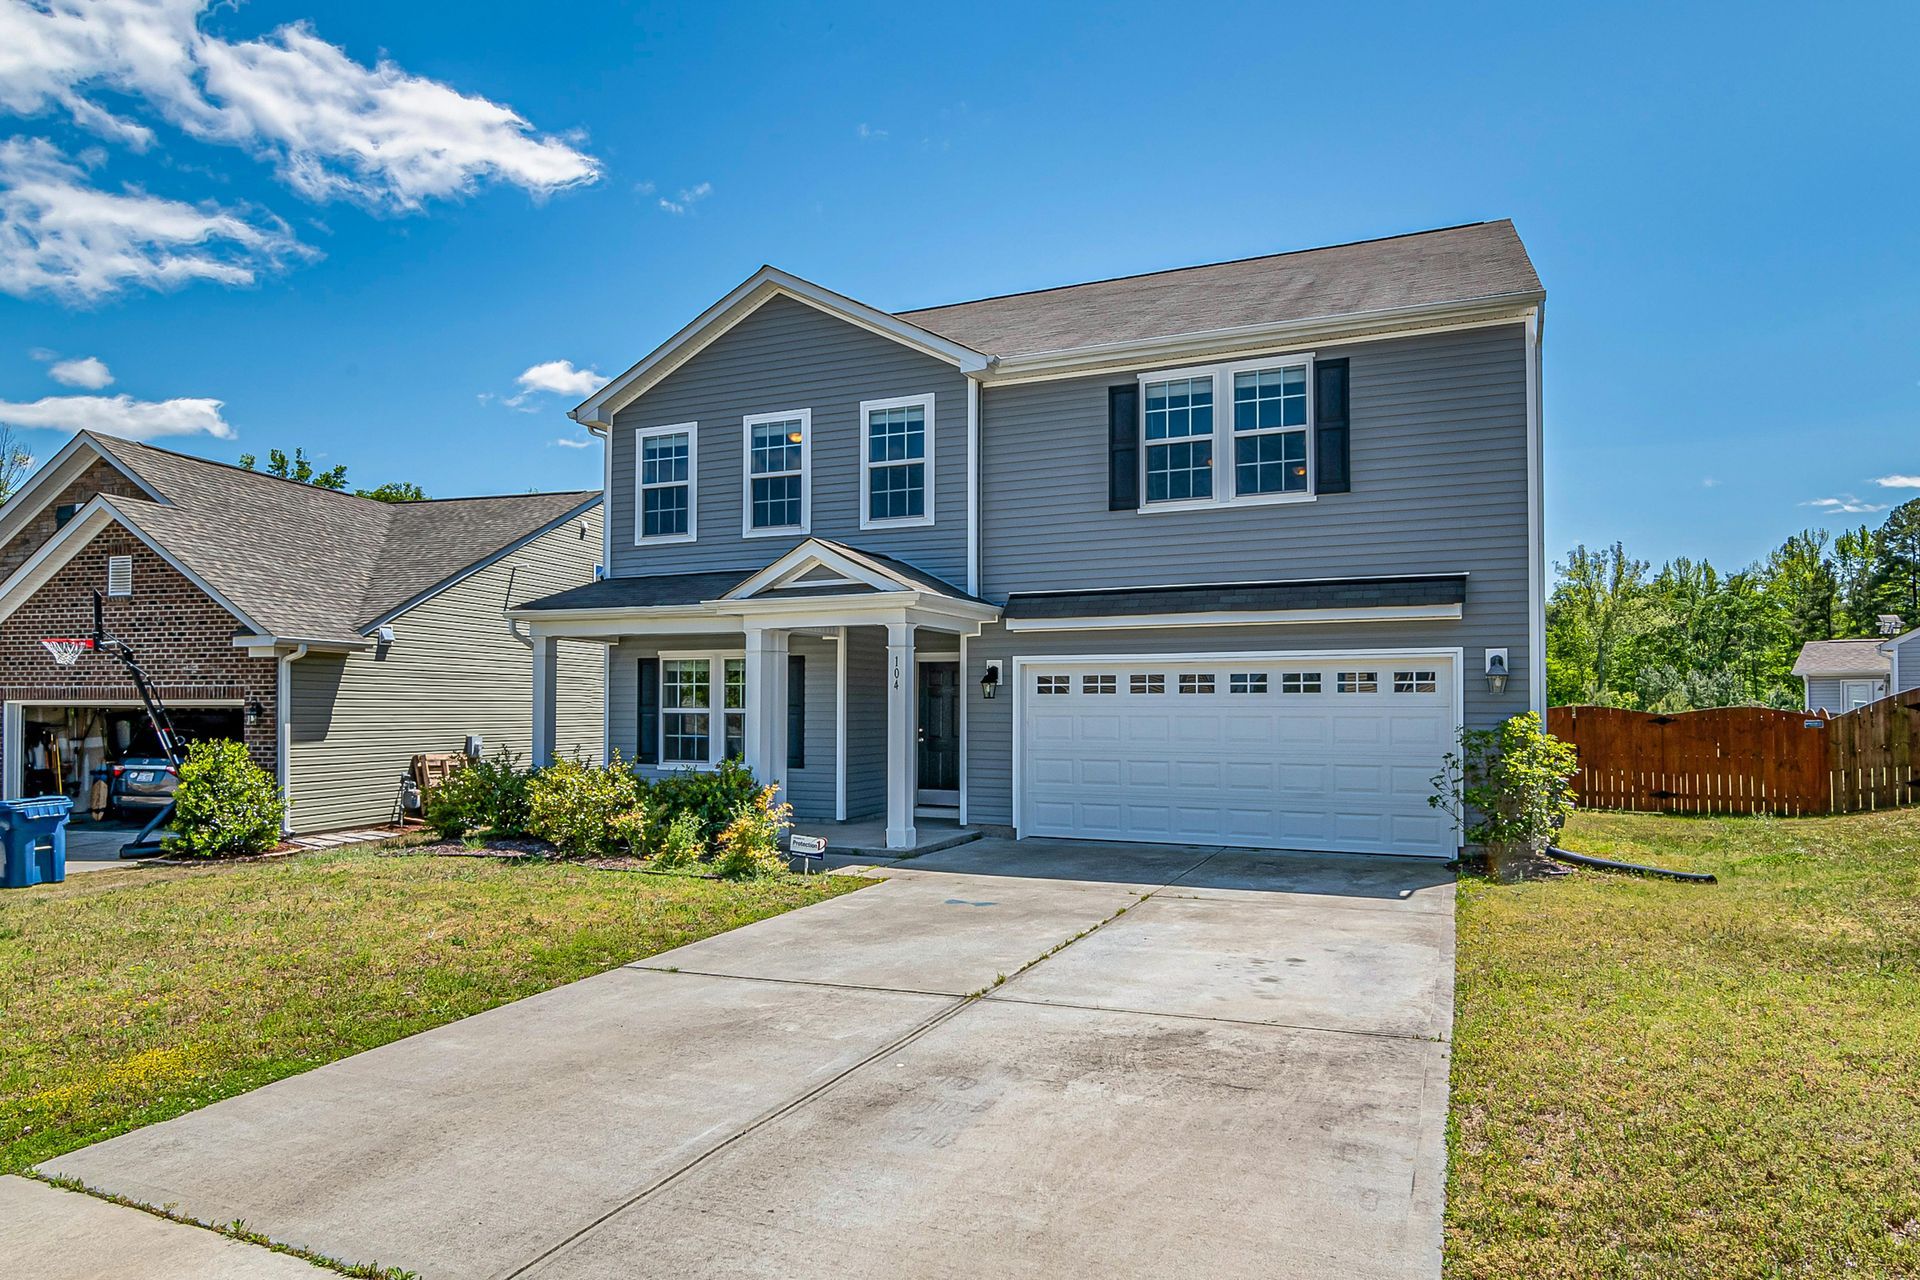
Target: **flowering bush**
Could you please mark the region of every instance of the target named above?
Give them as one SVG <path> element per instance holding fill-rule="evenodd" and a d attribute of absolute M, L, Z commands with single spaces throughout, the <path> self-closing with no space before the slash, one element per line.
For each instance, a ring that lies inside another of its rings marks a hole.
<path fill-rule="evenodd" d="M 714 867 L 717 875 L 730 879 L 755 878 L 783 874 L 788 870 L 787 860 L 779 847 L 780 832 L 790 825 L 791 804 L 773 802 L 778 788 L 768 785 L 739 808 L 718 837 Z"/>
<path fill-rule="evenodd" d="M 597 857 L 620 851 L 618 845 L 627 841 L 635 830 L 644 828 L 644 813 L 637 828 L 630 815 L 643 807 L 640 782 L 617 754 L 606 766 L 596 766 L 579 760 L 561 761 L 535 771 L 527 778 L 528 833 L 549 841 L 570 857 Z"/>
<path fill-rule="evenodd" d="M 666 826 L 683 812 L 693 814 L 699 824 L 699 842 L 703 848 L 712 844 L 742 806 L 750 802 L 761 787 L 752 772 L 739 762 L 729 759 L 712 771 L 691 770 L 671 774 L 650 785 L 647 794 L 648 806 L 656 824 L 655 841 L 663 840 Z"/>
<path fill-rule="evenodd" d="M 179 782 L 174 794 L 174 811 L 165 845 L 167 852 L 197 857 L 231 857 L 258 854 L 273 848 L 279 842 L 284 814 L 284 802 L 274 777 L 254 764 L 243 744 L 229 740 L 210 740 L 192 744 L 179 770 Z"/>
<path fill-rule="evenodd" d="M 684 811 L 673 816 L 662 832 L 654 858 L 654 865 L 662 869 L 683 869 L 698 866 L 706 857 L 708 848 L 702 834 L 701 820 L 696 813 Z"/>

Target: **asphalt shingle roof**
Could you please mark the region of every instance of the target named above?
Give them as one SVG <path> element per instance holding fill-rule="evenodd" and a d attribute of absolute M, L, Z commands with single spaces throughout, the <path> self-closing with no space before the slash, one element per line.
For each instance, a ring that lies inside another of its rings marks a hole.
<path fill-rule="evenodd" d="M 1233 583 L 1227 584 L 1028 593 L 1013 593 L 1005 606 L 1004 616 L 1010 619 L 1050 619 L 1084 617 L 1119 617 L 1142 614 L 1212 613 L 1226 611 L 1442 605 L 1464 603 L 1467 584 L 1467 574 Z"/>
<path fill-rule="evenodd" d="M 1796 659 L 1791 674 L 1801 677 L 1847 676 L 1887 676 L 1891 674 L 1891 658 L 1879 648 L 1885 641 L 1884 636 L 1807 642 Z"/>
<path fill-rule="evenodd" d="M 290 481 L 119 439 L 86 432 L 88 440 L 161 494 L 165 502 L 114 499 L 133 522 L 232 604 L 273 635 L 315 640 L 351 640 L 384 615 L 600 496 L 596 490 L 390 504 Z"/>
<path fill-rule="evenodd" d="M 1000 356 L 1014 356 L 1244 327 L 1497 298 L 1536 299 L 1545 296 L 1541 283 L 1510 220 L 1500 220 L 1348 244 L 1185 268 L 901 312 L 898 317 L 974 349 Z"/>

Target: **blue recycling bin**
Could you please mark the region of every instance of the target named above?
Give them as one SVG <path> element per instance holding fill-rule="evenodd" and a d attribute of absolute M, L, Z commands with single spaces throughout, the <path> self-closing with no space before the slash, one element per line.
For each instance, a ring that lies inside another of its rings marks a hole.
<path fill-rule="evenodd" d="M 41 883 L 58 883 L 65 879 L 65 831 L 71 811 L 71 801 L 62 795 L 27 799 L 0 801 L 0 841 L 4 841 L 4 877 L 0 887 L 22 888 Z"/>

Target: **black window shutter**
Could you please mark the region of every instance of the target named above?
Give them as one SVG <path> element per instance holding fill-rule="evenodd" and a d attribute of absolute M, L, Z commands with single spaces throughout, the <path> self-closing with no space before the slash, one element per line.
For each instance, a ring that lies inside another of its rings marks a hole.
<path fill-rule="evenodd" d="M 804 768 L 805 716 L 805 658 L 799 655 L 790 655 L 788 664 L 787 751 L 787 764 L 790 769 Z"/>
<path fill-rule="evenodd" d="M 1316 482 L 1315 489 L 1318 493 L 1345 493 L 1351 490 L 1350 453 L 1348 358 L 1315 361 Z"/>
<path fill-rule="evenodd" d="M 1109 510 L 1132 510 L 1139 508 L 1139 436 L 1139 388 L 1137 382 L 1109 387 Z"/>
<path fill-rule="evenodd" d="M 637 664 L 637 733 L 635 761 L 642 764 L 657 764 L 659 760 L 659 661 L 654 658 L 641 658 Z"/>

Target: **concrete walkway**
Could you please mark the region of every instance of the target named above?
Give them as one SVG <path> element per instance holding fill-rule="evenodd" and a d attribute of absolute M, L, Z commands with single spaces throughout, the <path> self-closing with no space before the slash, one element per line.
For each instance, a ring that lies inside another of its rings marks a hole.
<path fill-rule="evenodd" d="M 907 1277 L 1010 1276 L 1405 1277 L 1438 1275 L 1453 946 L 1451 877 L 1431 863 L 989 839 L 887 867 L 888 883 L 729 933 L 387 1046 L 49 1162 L 48 1171 L 204 1221 L 240 1220 L 272 1239 L 345 1260 L 411 1268 L 428 1277 Z"/>

